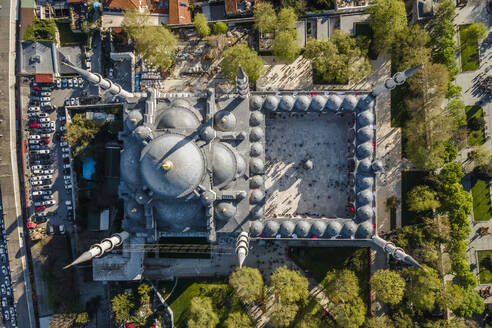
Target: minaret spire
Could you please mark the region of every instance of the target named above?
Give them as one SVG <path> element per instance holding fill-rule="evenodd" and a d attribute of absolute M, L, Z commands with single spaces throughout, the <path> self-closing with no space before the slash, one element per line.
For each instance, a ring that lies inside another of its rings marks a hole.
<path fill-rule="evenodd" d="M 249 252 L 249 236 L 247 232 L 246 231 L 242 231 L 239 235 L 237 240 L 236 247 L 236 253 L 238 257 L 239 265 L 240 269 L 241 268 Z"/>
<path fill-rule="evenodd" d="M 237 91 L 240 97 L 245 99 L 248 95 L 250 90 L 249 89 L 249 80 L 246 74 L 240 65 L 236 78 L 236 85 Z"/>
<path fill-rule="evenodd" d="M 383 83 L 374 87 L 371 94 L 375 97 L 385 91 L 390 90 L 394 88 L 398 85 L 399 85 L 403 84 L 406 80 L 416 73 L 423 65 L 419 65 L 408 69 L 403 72 L 397 72 L 393 77 L 388 79 Z"/>
<path fill-rule="evenodd" d="M 413 257 L 405 253 L 403 249 L 397 247 L 391 242 L 386 241 L 377 235 L 372 236 L 372 240 L 376 245 L 380 247 L 388 254 L 392 256 L 397 260 L 407 263 L 407 264 L 421 268 L 423 268 Z"/>
<path fill-rule="evenodd" d="M 95 257 L 101 257 L 104 253 L 109 252 L 115 247 L 121 245 L 124 240 L 128 239 L 129 233 L 125 231 L 112 235 L 110 238 L 103 239 L 99 244 L 92 245 L 89 250 L 83 253 L 76 259 L 70 264 L 64 267 L 64 270 L 74 265 L 82 263 L 90 260 Z"/>

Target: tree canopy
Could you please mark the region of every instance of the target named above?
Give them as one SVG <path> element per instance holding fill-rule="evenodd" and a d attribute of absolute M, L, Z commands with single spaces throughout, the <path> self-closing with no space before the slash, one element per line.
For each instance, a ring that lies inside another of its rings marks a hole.
<path fill-rule="evenodd" d="M 448 281 L 444 287 L 439 290 L 436 296 L 436 301 L 438 305 L 442 310 L 449 309 L 453 311 L 457 309 L 462 303 L 463 299 L 463 292 L 461 287 Z"/>
<path fill-rule="evenodd" d="M 215 23 L 214 26 L 214 33 L 218 35 L 221 34 L 225 34 L 227 32 L 228 28 L 227 24 L 223 23 L 225 22 L 220 22 Z"/>
<path fill-rule="evenodd" d="M 380 51 L 384 52 L 388 51 L 391 47 L 397 34 L 403 30 L 407 25 L 407 17 L 404 2 L 400 0 L 376 0 L 369 6 L 368 11 L 370 15 L 369 22 L 374 34 L 374 41 Z"/>
<path fill-rule="evenodd" d="M 224 322 L 224 327 L 227 328 L 252 328 L 253 326 L 251 320 L 248 315 L 242 312 L 230 312 L 227 318 Z"/>
<path fill-rule="evenodd" d="M 462 317 L 469 318 L 475 313 L 482 314 L 485 309 L 484 301 L 477 291 L 472 288 L 463 288 L 463 299 L 462 303 L 455 312 Z"/>
<path fill-rule="evenodd" d="M 270 316 L 270 322 L 276 327 L 289 327 L 293 320 L 294 320 L 299 309 L 299 306 L 295 303 L 277 302 L 273 304 L 273 309 Z"/>
<path fill-rule="evenodd" d="M 261 33 L 273 33 L 277 26 L 277 17 L 274 9 L 271 3 L 267 2 L 258 2 L 254 10 L 254 19 L 255 23 L 254 25 L 257 30 Z"/>
<path fill-rule="evenodd" d="M 232 273 L 229 279 L 229 283 L 235 292 L 239 299 L 243 302 L 247 304 L 252 302 L 260 298 L 264 293 L 264 283 L 261 274 L 258 269 L 254 268 L 247 267 L 243 267 L 238 269 Z"/>
<path fill-rule="evenodd" d="M 438 208 L 440 205 L 439 201 L 436 198 L 438 194 L 429 187 L 430 186 L 424 185 L 414 187 L 408 194 L 407 199 L 408 208 L 413 211 L 419 212 L 431 210 Z"/>
<path fill-rule="evenodd" d="M 374 290 L 377 298 L 386 303 L 394 304 L 398 304 L 402 300 L 404 293 L 406 284 L 405 281 L 397 272 L 389 270 L 378 270 L 372 275 L 371 280 L 371 286 Z"/>
<path fill-rule="evenodd" d="M 276 30 L 280 31 L 289 30 L 293 30 L 297 27 L 298 17 L 293 7 L 283 7 L 279 12 L 277 18 L 277 23 Z"/>
<path fill-rule="evenodd" d="M 189 309 L 189 315 L 187 323 L 187 327 L 192 328 L 215 328 L 219 321 L 218 315 L 214 311 L 211 298 L 207 297 L 194 297 L 191 301 Z"/>
<path fill-rule="evenodd" d="M 35 15 L 33 18 L 33 23 L 27 26 L 25 33 L 22 40 L 31 41 L 41 41 L 56 42 L 56 36 L 57 28 L 54 19 L 43 19 L 43 20 L 39 18 Z"/>
<path fill-rule="evenodd" d="M 280 59 L 288 62 L 292 62 L 296 58 L 297 58 L 301 50 L 299 45 L 296 40 L 297 33 L 296 29 L 291 31 L 287 30 L 283 31 L 277 33 L 272 46 L 273 54 Z"/>
<path fill-rule="evenodd" d="M 410 281 L 407 286 L 406 295 L 408 299 L 416 309 L 423 311 L 432 311 L 436 301 L 436 293 L 441 287 L 441 281 L 437 273 L 434 269 L 428 267 L 424 270 L 419 268 L 411 268 L 408 270 L 410 274 Z"/>
<path fill-rule="evenodd" d="M 279 297 L 282 302 L 288 302 L 292 303 L 306 300 L 309 294 L 308 289 L 308 280 L 297 271 L 289 270 L 285 266 L 277 268 L 271 277 L 271 287 L 278 292 Z"/>
<path fill-rule="evenodd" d="M 135 306 L 132 299 L 132 295 L 128 292 L 116 295 L 111 301 L 112 305 L 112 310 L 115 316 L 115 321 L 119 324 L 123 324 L 130 320 L 131 316 L 130 312 Z"/>
<path fill-rule="evenodd" d="M 392 65 L 392 71 L 402 71 L 406 69 L 429 61 L 430 57 L 430 50 L 426 47 L 430 39 L 428 33 L 417 24 L 410 26 L 405 26 L 400 32 L 395 35 L 395 39 L 392 45 L 391 55 Z"/>
<path fill-rule="evenodd" d="M 394 325 L 390 318 L 389 318 L 385 315 L 381 316 L 377 316 L 371 317 L 366 319 L 364 323 L 363 328 L 382 328 L 382 327 L 386 328 L 390 328 L 394 327 Z"/>
<path fill-rule="evenodd" d="M 479 41 L 487 36 L 487 29 L 484 24 L 481 22 L 479 23 L 474 23 L 470 25 L 466 28 L 465 36 L 465 40 L 462 41 L 464 41 L 468 44 L 472 45 L 476 45 Z"/>
<path fill-rule="evenodd" d="M 211 30 L 208 24 L 208 20 L 206 16 L 202 13 L 197 13 L 194 18 L 193 20 L 193 24 L 196 29 L 198 33 L 201 37 L 206 37 L 210 34 Z"/>
<path fill-rule="evenodd" d="M 221 65 L 222 71 L 230 81 L 234 81 L 240 66 L 241 66 L 247 75 L 250 81 L 254 82 L 264 73 L 264 62 L 253 49 L 249 48 L 246 42 L 241 42 L 227 49 L 226 51 Z"/>

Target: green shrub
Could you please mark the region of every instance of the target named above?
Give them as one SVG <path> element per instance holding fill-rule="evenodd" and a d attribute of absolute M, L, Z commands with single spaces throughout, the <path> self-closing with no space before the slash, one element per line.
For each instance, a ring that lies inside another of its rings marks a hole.
<path fill-rule="evenodd" d="M 470 118 L 467 123 L 468 128 L 473 131 L 477 131 L 482 130 L 485 126 L 485 121 L 483 117 L 475 116 L 474 116 Z"/>
<path fill-rule="evenodd" d="M 228 28 L 227 24 L 226 24 L 223 22 L 216 22 L 214 26 L 214 33 L 218 35 L 221 34 L 225 34 L 227 32 Z"/>

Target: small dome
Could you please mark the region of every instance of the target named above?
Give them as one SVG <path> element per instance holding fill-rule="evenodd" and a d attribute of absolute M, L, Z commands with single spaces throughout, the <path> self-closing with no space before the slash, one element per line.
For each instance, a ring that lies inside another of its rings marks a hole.
<path fill-rule="evenodd" d="M 305 111 L 309 108 L 311 101 L 312 100 L 308 97 L 304 95 L 302 95 L 297 97 L 294 106 L 296 111 Z"/>
<path fill-rule="evenodd" d="M 346 95 L 344 99 L 342 104 L 342 108 L 346 111 L 350 111 L 351 112 L 355 111 L 355 109 L 357 105 L 358 100 L 357 99 L 354 95 Z"/>
<path fill-rule="evenodd" d="M 198 128 L 201 123 L 202 118 L 201 118 L 200 114 L 187 107 L 171 107 L 162 111 L 159 115 L 156 120 L 156 125 L 157 129 L 166 129 L 170 128 L 185 129 L 194 129 Z"/>
<path fill-rule="evenodd" d="M 321 221 L 318 221 L 314 222 L 311 228 L 311 232 L 314 236 L 318 237 L 322 237 L 324 234 L 327 227 L 327 225 L 325 222 Z"/>
<path fill-rule="evenodd" d="M 297 222 L 295 230 L 296 235 L 301 238 L 305 238 L 309 236 L 310 228 L 311 230 L 311 225 L 309 222 L 305 221 L 301 221 Z"/>
<path fill-rule="evenodd" d="M 134 188 L 140 185 L 141 181 L 141 177 L 139 167 L 139 161 L 141 149 L 137 143 L 133 142 L 125 142 L 124 145 L 120 160 L 120 174 L 121 178 L 130 188 Z"/>
<path fill-rule="evenodd" d="M 261 159 L 257 158 L 252 158 L 250 161 L 250 170 L 251 174 L 262 174 L 264 171 L 264 163 Z"/>
<path fill-rule="evenodd" d="M 236 213 L 236 206 L 230 202 L 227 202 L 223 201 L 216 204 L 215 208 L 215 212 L 217 216 L 218 219 L 221 220 L 226 221 L 234 217 Z"/>
<path fill-rule="evenodd" d="M 313 169 L 314 165 L 312 161 L 313 160 L 306 160 L 303 165 L 306 170 L 310 170 Z"/>
<path fill-rule="evenodd" d="M 310 109 L 314 111 L 322 111 L 324 108 L 327 100 L 325 97 L 318 95 L 316 95 L 312 100 L 310 105 Z"/>
<path fill-rule="evenodd" d="M 338 111 L 342 103 L 342 99 L 339 96 L 335 95 L 330 95 L 327 100 L 326 105 L 325 103 L 326 108 L 330 111 Z"/>
<path fill-rule="evenodd" d="M 344 238 L 350 238 L 354 236 L 357 229 L 357 225 L 352 221 L 347 221 L 343 226 L 343 227 L 340 233 Z"/>
<path fill-rule="evenodd" d="M 132 220 L 141 220 L 144 216 L 144 214 L 143 207 L 137 203 L 134 199 L 129 199 L 125 201 L 125 211 L 126 217 Z"/>
<path fill-rule="evenodd" d="M 157 218 L 158 226 L 159 228 L 159 224 L 176 226 L 182 228 L 196 223 L 196 220 L 202 220 L 203 207 L 199 199 L 190 200 L 186 201 L 174 199 L 170 201 L 167 200 L 153 201 L 154 207 L 154 214 Z"/>
<path fill-rule="evenodd" d="M 282 222 L 279 233 L 283 236 L 281 237 L 290 237 L 294 231 L 296 226 L 292 221 L 291 221 L 286 220 Z"/>
<path fill-rule="evenodd" d="M 252 218 L 257 219 L 263 219 L 264 217 L 264 207 L 262 206 L 256 206 L 251 210 L 250 214 L 251 213 Z"/>
<path fill-rule="evenodd" d="M 253 110 L 257 110 L 261 109 L 264 100 L 263 99 L 261 96 L 254 96 L 251 98 L 251 102 L 250 105 Z"/>
<path fill-rule="evenodd" d="M 372 95 L 369 95 L 367 96 L 358 102 L 358 107 L 359 111 L 364 111 L 372 108 L 374 104 L 374 100 Z"/>
<path fill-rule="evenodd" d="M 371 142 L 366 142 L 357 146 L 357 158 L 360 160 L 367 158 L 373 155 L 374 148 Z"/>
<path fill-rule="evenodd" d="M 134 135 L 138 140 L 150 142 L 152 139 L 152 131 L 149 127 L 142 125 L 140 125 L 133 131 Z"/>
<path fill-rule="evenodd" d="M 237 169 L 236 173 L 236 177 L 239 177 L 244 175 L 246 171 L 246 163 L 242 155 L 241 155 L 237 153 L 235 155 L 236 159 Z"/>
<path fill-rule="evenodd" d="M 250 117 L 250 125 L 253 126 L 257 126 L 261 125 L 264 121 L 264 116 L 261 112 L 257 111 L 253 111 L 255 112 L 251 112 Z"/>
<path fill-rule="evenodd" d="M 372 141 L 374 137 L 374 131 L 372 127 L 366 126 L 368 127 L 361 128 L 357 130 L 357 141 L 359 144 L 362 143 L 370 141 Z"/>
<path fill-rule="evenodd" d="M 264 180 L 262 176 L 258 175 L 257 175 L 250 178 L 250 188 L 252 188 L 253 189 L 262 187 L 263 185 Z"/>
<path fill-rule="evenodd" d="M 208 191 L 203 191 L 200 196 L 203 204 L 208 206 L 214 202 L 216 198 L 216 194 L 214 192 Z"/>
<path fill-rule="evenodd" d="M 371 161 L 368 159 L 364 159 L 358 163 L 357 170 L 358 173 L 370 173 L 371 171 Z"/>
<path fill-rule="evenodd" d="M 278 222 L 270 219 L 266 221 L 267 222 L 263 231 L 263 236 L 268 237 L 275 237 L 277 234 L 279 230 L 280 226 Z"/>
<path fill-rule="evenodd" d="M 227 110 L 221 110 L 214 115 L 215 128 L 220 131 L 231 131 L 235 129 L 236 127 L 236 119 L 235 115 L 231 112 Z"/>
<path fill-rule="evenodd" d="M 250 199 L 250 203 L 255 204 L 260 203 L 264 198 L 264 193 L 259 189 L 255 189 L 251 191 Z"/>
<path fill-rule="evenodd" d="M 265 101 L 263 105 L 266 110 L 271 112 L 276 111 L 279 104 L 279 98 L 273 95 L 268 95 L 270 96 L 267 96 Z"/>
<path fill-rule="evenodd" d="M 374 215 L 374 212 L 372 206 L 368 205 L 364 205 L 366 206 L 358 207 L 357 210 L 357 220 L 360 222 L 372 219 Z"/>
<path fill-rule="evenodd" d="M 236 157 L 233 151 L 227 146 L 221 142 L 215 142 L 212 147 L 213 153 L 213 181 L 214 185 L 220 188 L 225 186 L 229 184 L 235 177 L 237 172 L 236 161 Z"/>
<path fill-rule="evenodd" d="M 357 193 L 357 206 L 371 205 L 373 201 L 373 194 L 370 189 L 367 189 Z"/>
<path fill-rule="evenodd" d="M 360 128 L 368 126 L 373 124 L 374 122 L 374 117 L 373 113 L 369 110 L 367 110 L 362 112 L 357 115 L 357 126 Z"/>
<path fill-rule="evenodd" d="M 361 174 L 357 174 L 356 179 L 356 186 L 358 191 L 361 191 L 372 187 L 374 183 L 374 179 L 372 176 Z"/>
<path fill-rule="evenodd" d="M 285 111 L 289 111 L 293 110 L 294 103 L 295 101 L 293 97 L 288 95 L 284 95 L 283 97 L 282 95 L 278 108 L 278 110 Z"/>
<path fill-rule="evenodd" d="M 257 221 L 252 221 L 250 225 L 250 234 L 254 237 L 260 236 L 262 234 L 264 227 L 263 223 L 261 221 L 255 220 Z"/>
<path fill-rule="evenodd" d="M 370 221 L 366 221 L 360 224 L 359 224 L 356 234 L 357 238 L 366 239 L 367 239 L 371 238 L 374 233 L 374 230 L 373 225 Z"/>
<path fill-rule="evenodd" d="M 216 136 L 216 132 L 212 127 L 208 125 L 201 129 L 200 134 L 201 139 L 207 142 L 209 142 L 215 138 Z"/>
<path fill-rule="evenodd" d="M 335 237 L 339 235 L 342 228 L 341 224 L 338 222 L 334 220 L 330 220 L 327 225 L 325 232 L 325 237 L 330 238 Z"/>
<path fill-rule="evenodd" d="M 143 117 L 142 113 L 138 110 L 131 110 L 128 114 L 125 120 L 125 126 L 128 130 L 132 130 L 142 123 L 143 119 Z"/>
<path fill-rule="evenodd" d="M 256 142 L 251 144 L 251 150 L 250 152 L 251 156 L 255 157 L 259 157 L 263 155 L 264 151 L 263 145 L 260 143 Z"/>
<path fill-rule="evenodd" d="M 250 140 L 253 142 L 259 141 L 263 138 L 264 134 L 263 129 L 260 127 L 253 127 L 250 131 Z"/>
<path fill-rule="evenodd" d="M 373 170 L 373 171 L 378 172 L 382 170 L 383 168 L 383 163 L 379 160 L 377 160 L 373 162 L 371 166 Z"/>

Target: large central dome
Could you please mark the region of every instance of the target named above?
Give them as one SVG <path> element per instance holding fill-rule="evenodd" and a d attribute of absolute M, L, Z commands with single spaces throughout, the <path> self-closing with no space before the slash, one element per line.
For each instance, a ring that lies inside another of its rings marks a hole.
<path fill-rule="evenodd" d="M 195 142 L 190 138 L 175 134 L 165 134 L 155 139 L 142 150 L 140 161 L 140 168 L 142 177 L 148 187 L 157 195 L 170 198 L 179 198 L 188 195 L 200 182 L 204 173 L 205 169 L 204 157 Z"/>

